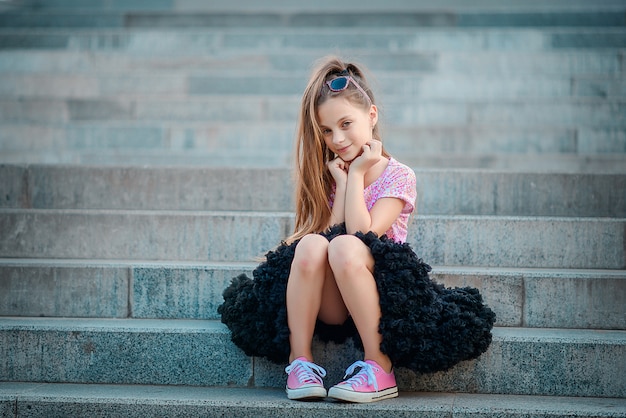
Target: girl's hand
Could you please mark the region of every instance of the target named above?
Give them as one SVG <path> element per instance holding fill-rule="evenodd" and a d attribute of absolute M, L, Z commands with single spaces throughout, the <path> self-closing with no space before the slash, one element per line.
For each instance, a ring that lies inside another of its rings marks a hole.
<path fill-rule="evenodd" d="M 336 158 L 328 162 L 327 166 L 336 184 L 338 185 L 342 183 L 345 184 L 347 181 L 347 176 L 349 164 L 345 162 L 340 158 L 336 156 Z"/>
<path fill-rule="evenodd" d="M 374 139 L 372 139 L 362 146 L 362 151 L 361 155 L 354 159 L 349 165 L 351 173 L 353 170 L 360 173 L 364 175 L 368 169 L 375 165 L 382 157 L 382 142 Z"/>

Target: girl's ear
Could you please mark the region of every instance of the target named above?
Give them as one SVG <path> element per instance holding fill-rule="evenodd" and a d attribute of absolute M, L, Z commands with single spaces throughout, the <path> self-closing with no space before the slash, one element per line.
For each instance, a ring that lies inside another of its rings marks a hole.
<path fill-rule="evenodd" d="M 375 126 L 378 120 L 378 111 L 376 106 L 371 104 L 369 112 L 369 116 L 371 121 L 372 128 Z"/>

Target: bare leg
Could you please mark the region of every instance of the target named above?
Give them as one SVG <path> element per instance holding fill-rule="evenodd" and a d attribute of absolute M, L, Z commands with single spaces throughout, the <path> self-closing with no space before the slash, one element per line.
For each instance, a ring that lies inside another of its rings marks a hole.
<path fill-rule="evenodd" d="M 331 273 L 327 258 L 328 240 L 320 235 L 313 234 L 303 237 L 297 245 L 287 286 L 286 299 L 291 351 L 289 360 L 290 362 L 299 357 L 304 357 L 311 361 L 313 360 L 311 345 L 316 321 L 318 317 L 328 323 L 342 323 L 347 317 L 347 312 Z"/>
<path fill-rule="evenodd" d="M 351 235 L 342 235 L 329 242 L 328 257 L 331 268 L 344 301 L 354 321 L 364 346 L 365 360 L 374 360 L 387 372 L 391 372 L 392 364 L 388 356 L 379 351 L 382 337 L 378 329 L 381 315 L 378 290 L 372 273 L 374 266 L 374 261 L 369 249 L 361 240 Z"/>

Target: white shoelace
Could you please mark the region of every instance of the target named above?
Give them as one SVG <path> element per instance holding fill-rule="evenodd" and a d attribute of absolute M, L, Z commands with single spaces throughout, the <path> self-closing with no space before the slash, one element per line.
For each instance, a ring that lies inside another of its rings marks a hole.
<path fill-rule="evenodd" d="M 372 365 L 363 361 L 355 361 L 345 372 L 344 379 L 351 375 L 359 367 L 361 368 L 358 373 L 342 383 L 351 385 L 355 384 L 358 385 L 362 385 L 366 384 L 373 385 L 377 393 L 378 391 L 378 386 L 377 382 Z"/>
<path fill-rule="evenodd" d="M 285 368 L 285 373 L 290 374 L 292 370 L 295 370 L 296 376 L 299 381 L 303 383 L 316 383 L 323 384 L 322 380 L 321 378 L 326 376 L 326 372 L 325 369 L 311 362 L 300 360 L 294 360 L 290 365 Z"/>

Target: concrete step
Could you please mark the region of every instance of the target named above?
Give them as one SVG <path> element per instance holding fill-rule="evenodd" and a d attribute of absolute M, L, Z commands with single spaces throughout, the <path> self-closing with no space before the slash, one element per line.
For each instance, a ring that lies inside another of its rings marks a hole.
<path fill-rule="evenodd" d="M 190 96 L 185 98 L 171 99 L 165 96 L 151 97 L 125 97 L 88 99 L 0 98 L 0 123 L 55 123 L 109 121 L 234 123 L 256 123 L 271 120 L 275 122 L 295 122 L 300 104 L 300 97 L 291 95 L 285 96 L 214 95 L 210 96 Z M 623 97 L 613 99 L 585 98 L 535 99 L 494 101 L 434 100 L 417 101 L 407 98 L 389 97 L 381 101 L 383 107 L 381 123 L 399 127 L 439 125 L 461 127 L 471 127 L 495 125 L 508 125 L 514 128 L 526 128 L 530 126 L 549 128 L 598 128 L 623 130 L 626 125 L 626 101 Z"/>
<path fill-rule="evenodd" d="M 42 210 L 1 209 L 0 214 L 0 256 L 11 258 L 42 258 L 125 259 L 198 261 L 249 261 L 264 254 L 293 231 L 293 215 L 288 212 L 207 211 Z M 602 269 L 622 269 L 626 267 L 626 252 L 624 248 L 626 218 L 511 217 L 424 215 L 413 219 L 408 240 L 423 259 L 432 264 L 473 266 Z"/>
<path fill-rule="evenodd" d="M 585 0 L 553 0 L 548 3 L 537 1 L 522 2 L 512 1 L 484 0 L 476 0 L 470 3 L 460 0 L 441 0 L 435 5 L 425 0 L 389 0 L 382 4 L 374 2 L 364 4 L 357 0 L 346 0 L 340 3 L 330 0 L 320 0 L 315 4 L 295 2 L 272 2 L 265 4 L 260 4 L 253 0 L 214 0 L 209 4 L 202 0 L 178 0 L 174 2 L 170 0 L 95 0 L 88 2 L 77 0 L 20 0 L 15 6 L 35 10 L 46 11 L 88 10 L 109 11 L 135 11 L 139 10 L 162 11 L 222 11 L 245 11 L 250 13 L 259 11 L 286 12 L 307 12 L 323 10 L 342 11 L 353 11 L 355 6 L 361 6 L 361 10 L 370 12 L 391 11 L 430 11 L 444 8 L 453 11 L 484 10 L 531 11 L 546 11 L 550 12 L 568 10 L 612 10 L 624 6 L 620 0 L 597 0 L 591 5 Z"/>
<path fill-rule="evenodd" d="M 133 318 L 138 319 L 220 319 L 216 309 L 223 301 L 222 292 L 232 278 L 242 273 L 251 277 L 257 263 L 211 262 L 174 262 L 110 260 L 0 259 L 0 316 Z M 626 329 L 626 270 L 518 269 L 433 266 L 432 279 L 449 287 L 473 286 L 479 289 L 485 301 L 496 313 L 498 326 L 520 326 L 538 328 Z M 566 300 L 567 304 L 554 304 L 556 298 Z"/>
<path fill-rule="evenodd" d="M 265 12 L 261 11 L 254 13 L 201 11 L 187 12 L 117 11 L 100 10 L 97 14 L 87 10 L 68 9 L 60 11 L 19 10 L 6 12 L 0 16 L 0 25 L 10 27 L 59 27 L 72 28 L 111 27 L 150 28 L 227 27 L 232 26 L 255 27 L 387 27 L 537 27 L 552 27 L 556 26 L 585 27 L 622 26 L 626 25 L 626 19 L 623 14 L 624 9 L 623 5 L 612 10 L 573 10 L 566 8 L 562 10 L 520 11 L 497 10 L 455 11 L 449 10 L 384 12 L 380 11 L 370 12 L 354 9 L 345 12 L 337 11 L 317 10 L 313 12 L 288 12 L 284 10 L 277 12 Z"/>
<path fill-rule="evenodd" d="M 331 28 L 325 27 L 283 28 L 279 27 L 265 28 L 187 28 L 165 29 L 142 28 L 138 30 L 120 29 L 51 29 L 41 28 L 25 29 L 0 26 L 0 50 L 40 49 L 47 50 L 126 51 L 139 54 L 172 53 L 183 56 L 227 49 L 259 52 L 316 50 L 322 55 L 334 51 L 349 51 L 353 54 L 368 50 L 380 50 L 401 52 L 484 51 L 532 51 L 620 49 L 626 44 L 626 30 L 622 27 L 576 28 L 422 28 L 418 26 L 410 28 L 394 28 L 393 24 L 385 28 Z M 5 15 L 4 21 L 10 18 Z"/>
<path fill-rule="evenodd" d="M 64 383 L 164 384 L 171 385 L 284 387 L 284 365 L 275 365 L 264 360 L 248 358 L 230 342 L 228 329 L 218 322 L 182 320 L 127 320 L 25 318 L 3 317 L 0 321 L 0 350 L 5 361 L 0 364 L 0 381 Z M 622 378 L 625 372 L 623 359 L 626 354 L 626 331 L 562 330 L 558 329 L 494 328 L 492 345 L 479 359 L 460 363 L 448 372 L 428 375 L 417 375 L 405 369 L 397 369 L 398 384 L 402 391 L 424 391 L 573 396 L 626 397 L 626 383 Z M 349 343 L 341 345 L 315 343 L 315 359 L 329 371 L 327 382 L 339 381 L 346 366 L 361 356 Z"/>
<path fill-rule="evenodd" d="M 5 100 L 12 97 L 23 98 L 90 99 L 143 96 L 178 98 L 219 95 L 299 95 L 304 90 L 307 75 L 280 72 L 248 74 L 192 75 L 176 71 L 169 74 L 155 74 L 135 71 L 122 73 L 58 74 L 28 74 L 6 73 L 0 79 L 0 94 Z M 383 100 L 390 98 L 394 100 L 402 99 L 472 101 L 501 101 L 527 99 L 592 98 L 622 98 L 626 96 L 626 79 L 622 76 L 590 75 L 584 76 L 541 76 L 534 74 L 519 76 L 470 76 L 449 74 L 418 75 L 409 72 L 384 74 L 376 79 Z"/>
<path fill-rule="evenodd" d="M 54 50 L 34 49 L 0 49 L 0 72 L 28 74 L 49 73 L 71 75 L 97 73 L 110 73 L 147 71 L 154 75 L 181 72 L 194 75 L 231 73 L 286 72 L 290 75 L 302 73 L 302 80 L 306 80 L 312 64 L 324 53 L 320 50 L 277 50 L 269 48 L 251 51 L 231 48 L 217 48 L 185 54 L 185 50 L 172 51 L 168 54 L 154 53 L 135 53 L 108 50 L 92 51 L 69 49 Z M 378 49 L 351 51 L 349 58 L 363 63 L 375 73 L 374 82 L 389 72 L 410 72 L 413 76 L 429 74 L 508 77 L 523 76 L 530 74 L 538 76 L 583 76 L 591 74 L 601 74 L 618 76 L 622 74 L 620 49 L 568 49 L 548 51 L 492 51 L 488 50 L 462 51 L 396 51 L 382 47 Z"/>
<path fill-rule="evenodd" d="M 72 154 L 83 155 L 90 153 L 104 155 L 108 153 L 148 155 L 160 152 L 168 153 L 173 156 L 187 152 L 209 158 L 221 153 L 239 156 L 247 150 L 254 148 L 254 155 L 269 153 L 265 144 L 272 144 L 270 155 L 281 151 L 291 153 L 295 137 L 296 125 L 295 121 L 221 122 L 214 123 L 162 121 L 158 122 L 116 121 L 72 122 L 67 124 L 43 123 L 39 121 L 31 123 L 4 123 L 0 132 L 0 146 L 3 152 L 3 161 L 9 153 L 28 153 L 50 155 Z M 548 154 L 575 155 L 592 157 L 601 154 L 608 156 L 626 153 L 626 129 L 618 127 L 514 127 L 495 124 L 482 126 L 456 126 L 439 124 L 435 125 L 399 126 L 385 124 L 383 131 L 385 145 L 391 152 L 400 153 L 404 156 L 419 153 L 423 155 L 446 155 L 461 154 L 467 157 L 479 155 L 514 154 L 531 154 L 538 158 Z"/>
<path fill-rule="evenodd" d="M 123 167 L 59 165 L 0 165 L 0 178 L 5 179 L 2 187 L 0 207 L 46 209 L 104 209 L 226 211 L 233 210 L 294 211 L 292 176 L 291 169 L 283 168 L 265 169 L 225 168 Z M 416 168 L 418 199 L 417 214 L 524 216 L 626 217 L 626 175 L 498 172 L 483 170 L 427 170 Z"/>
<path fill-rule="evenodd" d="M 317 402 L 296 402 L 288 400 L 283 389 L 214 388 L 181 386 L 171 387 L 136 385 L 0 383 L 0 411 L 11 417 L 14 410 L 28 411 L 28 416 L 35 418 L 64 417 L 108 417 L 121 416 L 142 418 L 148 416 L 188 417 L 192 416 L 215 417 L 246 417 L 273 418 L 277 416 L 310 418 L 325 415 L 366 418 L 387 415 L 398 417 L 425 416 L 436 418 L 444 418 L 477 415 L 487 418 L 494 418 L 504 416 L 516 418 L 546 417 L 559 418 L 578 416 L 597 418 L 620 417 L 626 414 L 626 400 L 613 398 L 576 398 L 511 395 L 491 395 L 452 393 L 424 393 L 402 392 L 398 398 L 378 403 L 364 405 L 339 403 L 328 400 Z"/>
<path fill-rule="evenodd" d="M 293 156 L 290 151 L 268 150 L 252 153 L 248 150 L 220 150 L 208 152 L 188 151 L 151 151 L 129 150 L 119 151 L 111 150 L 40 152 L 4 151 L 0 156 L 0 162 L 8 164 L 37 164 L 123 166 L 175 167 L 266 168 L 286 168 L 293 165 Z M 402 154 L 403 163 L 425 169 L 442 169 L 455 170 L 462 169 L 516 172 L 599 174 L 626 174 L 626 159 L 620 154 L 579 155 L 573 154 L 526 154 L 476 153 L 470 155 L 458 153 L 434 153 L 427 154 L 416 151 L 410 154 Z M 389 147 L 390 152 L 398 155 L 393 148 Z"/>

